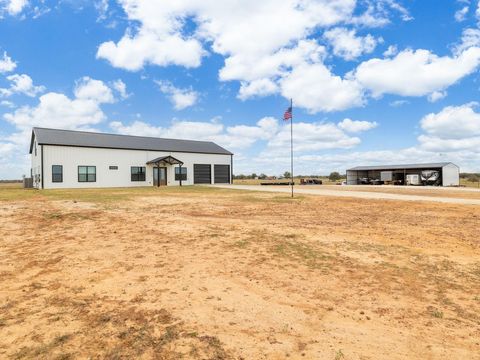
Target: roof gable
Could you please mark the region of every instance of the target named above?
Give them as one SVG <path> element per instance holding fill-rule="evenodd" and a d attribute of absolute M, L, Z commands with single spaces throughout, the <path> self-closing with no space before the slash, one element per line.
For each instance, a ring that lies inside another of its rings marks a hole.
<path fill-rule="evenodd" d="M 212 142 L 161 138 L 134 136 L 80 131 L 40 128 L 34 127 L 32 133 L 32 138 L 30 152 L 32 152 L 33 139 L 35 136 L 38 144 L 65 146 L 88 147 L 100 148 L 121 149 L 159 151 L 177 152 L 200 153 L 217 154 L 232 155 L 232 153 L 218 145 Z"/>

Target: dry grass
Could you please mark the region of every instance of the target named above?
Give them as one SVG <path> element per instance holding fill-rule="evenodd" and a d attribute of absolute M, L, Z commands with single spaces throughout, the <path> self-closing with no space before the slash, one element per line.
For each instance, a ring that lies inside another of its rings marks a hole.
<path fill-rule="evenodd" d="M 31 359 L 103 358 L 108 359 L 156 358 L 161 359 L 282 359 L 286 358 L 355 359 L 411 359 L 477 359 L 480 352 L 480 241 L 478 235 L 480 207 L 468 206 L 305 196 L 290 200 L 288 195 L 234 191 L 203 187 L 34 191 L 0 189 L 0 358 Z"/>

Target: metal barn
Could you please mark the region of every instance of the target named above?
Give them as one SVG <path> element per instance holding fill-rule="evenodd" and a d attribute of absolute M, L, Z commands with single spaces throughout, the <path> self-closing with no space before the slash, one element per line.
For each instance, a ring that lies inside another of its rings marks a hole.
<path fill-rule="evenodd" d="M 460 171 L 458 166 L 450 162 L 443 162 L 441 163 L 409 164 L 397 165 L 361 166 L 355 167 L 347 170 L 347 185 L 376 184 L 411 185 L 455 186 L 459 186 L 459 179 Z"/>

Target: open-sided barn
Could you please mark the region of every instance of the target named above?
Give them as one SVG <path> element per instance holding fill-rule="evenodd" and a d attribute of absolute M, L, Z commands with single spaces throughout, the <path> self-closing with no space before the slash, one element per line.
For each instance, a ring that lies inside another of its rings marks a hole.
<path fill-rule="evenodd" d="M 425 185 L 448 186 L 459 186 L 459 175 L 460 171 L 458 166 L 450 162 L 443 162 L 439 163 L 412 164 L 394 165 L 358 166 L 347 170 L 347 185 L 368 184 L 383 184 L 388 183 L 402 185 Z"/>

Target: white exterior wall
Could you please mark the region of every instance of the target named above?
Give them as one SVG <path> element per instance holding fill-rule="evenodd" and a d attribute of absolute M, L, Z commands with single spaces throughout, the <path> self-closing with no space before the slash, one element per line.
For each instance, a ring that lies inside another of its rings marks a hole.
<path fill-rule="evenodd" d="M 36 143 L 36 139 L 34 139 L 34 144 L 32 149 L 31 160 L 31 175 L 33 179 L 33 186 L 36 188 L 41 188 L 41 175 L 42 177 L 41 170 L 41 146 Z"/>
<path fill-rule="evenodd" d="M 193 185 L 193 164 L 211 164 L 212 184 L 214 179 L 214 164 L 231 165 L 231 155 L 149 151 L 137 150 L 109 149 L 77 147 L 44 145 L 44 188 L 81 188 L 104 187 L 124 187 L 153 186 L 153 166 L 145 163 L 156 158 L 169 155 L 183 162 L 182 167 L 187 167 L 187 180 L 182 181 L 182 185 Z M 96 166 L 96 182 L 78 182 L 78 166 Z M 131 181 L 131 166 L 139 166 L 146 167 L 146 181 Z M 52 165 L 63 165 L 63 183 L 52 183 Z M 180 181 L 175 181 L 175 169 L 179 165 L 166 165 L 167 171 L 167 186 L 180 185 Z M 109 166 L 118 166 L 118 170 L 109 170 Z"/>
<path fill-rule="evenodd" d="M 448 164 L 442 168 L 442 185 L 445 186 L 459 186 L 460 172 L 459 167 L 453 164 Z"/>

